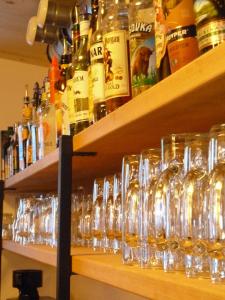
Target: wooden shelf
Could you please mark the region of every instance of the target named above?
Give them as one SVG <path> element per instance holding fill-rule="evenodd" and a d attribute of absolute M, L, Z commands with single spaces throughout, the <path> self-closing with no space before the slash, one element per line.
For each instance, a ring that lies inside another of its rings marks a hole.
<path fill-rule="evenodd" d="M 73 138 L 74 150 L 79 151 L 97 151 L 97 157 L 73 158 L 73 177 L 75 184 L 82 184 L 91 186 L 95 177 L 101 177 L 121 170 L 121 162 L 124 154 L 139 153 L 142 149 L 160 145 L 160 137 L 172 133 L 198 131 L 208 131 L 213 124 L 225 121 L 225 42 L 219 46 L 205 54 L 154 86 L 104 118 L 91 126 Z M 19 191 L 32 191 L 39 190 L 43 191 L 56 190 L 57 184 L 58 150 L 49 155 L 42 160 L 29 167 L 21 173 L 14 176 L 6 181 L 6 188 L 15 188 Z"/>
<path fill-rule="evenodd" d="M 106 283 L 113 286 L 147 298 L 153 300 L 175 300 L 179 299 L 186 300 L 192 300 L 196 299 L 207 300 L 225 300 L 225 285 L 213 285 L 209 279 L 187 279 L 183 274 L 175 273 L 165 273 L 160 270 L 155 270 L 141 269 L 136 266 L 126 266 L 122 264 L 120 256 L 115 256 L 111 255 L 105 256 L 95 256 L 91 255 L 89 256 L 74 256 L 72 262 L 72 271 L 78 274 Z"/>
<path fill-rule="evenodd" d="M 23 256 L 40 262 L 51 266 L 56 266 L 56 249 L 49 246 L 41 245 L 23 245 L 7 240 L 3 240 L 3 249 L 14 253 Z M 76 256 L 83 255 L 81 256 L 92 255 L 105 255 L 104 253 L 96 251 L 94 251 L 90 248 L 80 247 L 72 247 L 71 250 L 71 254 L 72 256 Z"/>

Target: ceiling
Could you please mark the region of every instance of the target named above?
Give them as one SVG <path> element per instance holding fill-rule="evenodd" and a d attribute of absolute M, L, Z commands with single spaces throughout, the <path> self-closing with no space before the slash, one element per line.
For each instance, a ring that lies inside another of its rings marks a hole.
<path fill-rule="evenodd" d="M 36 43 L 32 46 L 27 45 L 25 37 L 26 33 L 27 25 L 30 18 L 31 17 L 37 14 L 37 9 L 39 0 L 0 0 L 0 58 L 5 58 L 19 61 L 39 65 L 48 66 L 48 62 L 46 54 L 46 44 Z"/>

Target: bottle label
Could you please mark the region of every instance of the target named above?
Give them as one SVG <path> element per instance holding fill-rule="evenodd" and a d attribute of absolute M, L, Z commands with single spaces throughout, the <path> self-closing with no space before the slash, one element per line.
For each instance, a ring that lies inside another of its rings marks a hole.
<path fill-rule="evenodd" d="M 26 135 L 25 133 L 27 130 L 23 125 L 19 125 L 18 128 L 18 136 L 19 152 L 19 170 L 21 171 L 25 169 L 25 161 L 26 145 L 26 138 L 24 144 L 24 137 L 27 136 L 28 136 L 28 131 Z"/>
<path fill-rule="evenodd" d="M 155 38 L 156 58 L 156 65 L 157 69 L 159 69 L 161 64 L 161 62 L 166 52 L 166 26 L 165 17 L 162 5 L 162 0 L 155 0 Z"/>
<path fill-rule="evenodd" d="M 191 26 L 187 26 L 179 27 L 175 29 L 170 31 L 167 35 L 167 41 L 168 53 L 170 64 L 170 68 L 172 73 L 176 71 L 182 67 L 196 58 L 199 54 L 198 43 L 196 37 L 195 39 L 196 33 L 196 29 L 195 25 L 189 25 Z"/>
<path fill-rule="evenodd" d="M 135 22 L 131 23 L 129 27 L 130 39 L 130 49 L 131 71 L 131 79 L 133 97 L 140 93 L 147 88 L 153 86 L 157 81 L 156 61 L 155 48 L 155 37 L 154 20 L 155 16 L 154 12 L 154 8 L 149 8 L 147 9 L 142 9 L 138 10 L 136 15 Z"/>
<path fill-rule="evenodd" d="M 93 63 L 93 61 L 101 59 L 103 63 L 103 42 L 99 42 L 95 44 L 90 47 L 90 55 L 91 63 Z"/>
<path fill-rule="evenodd" d="M 32 143 L 32 161 L 33 163 L 37 161 L 37 128 L 35 124 L 34 123 L 31 127 L 31 131 Z"/>
<path fill-rule="evenodd" d="M 104 64 L 102 63 L 96 63 L 91 66 L 92 80 L 92 92 L 93 100 L 94 104 L 105 101 L 105 75 Z"/>
<path fill-rule="evenodd" d="M 89 34 L 90 22 L 89 20 L 83 20 L 85 21 L 81 21 L 80 24 L 80 36 L 88 35 Z"/>
<path fill-rule="evenodd" d="M 219 44 L 225 40 L 225 19 L 220 19 L 222 20 L 215 20 L 208 23 L 198 28 L 197 33 L 198 40 L 199 44 L 199 47 L 200 51 L 207 47 L 212 46 Z"/>
<path fill-rule="evenodd" d="M 62 134 L 65 135 L 70 135 L 70 129 L 69 114 L 69 110 L 68 97 L 67 90 L 66 88 L 63 94 L 61 99 L 62 103 Z"/>
<path fill-rule="evenodd" d="M 69 79 L 68 81 L 67 79 L 67 86 L 66 91 L 67 89 L 67 95 L 69 114 L 69 123 L 71 124 L 75 124 L 75 103 L 74 98 L 73 83 L 73 79 Z"/>
<path fill-rule="evenodd" d="M 79 122 L 86 120 L 89 120 L 89 107 L 88 88 L 88 71 L 75 71 L 75 73 L 73 79 L 73 87 L 75 103 L 75 115 L 76 123 Z"/>
<path fill-rule="evenodd" d="M 211 21 L 214 21 L 211 19 L 217 19 L 225 18 L 225 4 L 224 0 L 209 1 L 207 0 L 194 0 L 194 5 L 195 19 L 197 27 L 202 23 L 204 22 L 205 24 Z"/>
<path fill-rule="evenodd" d="M 62 94 L 64 94 L 60 91 L 57 91 L 55 94 L 55 105 L 56 121 L 56 126 L 57 136 L 57 140 L 62 134 L 63 121 L 62 108 Z"/>
<path fill-rule="evenodd" d="M 112 98 L 118 97 L 129 96 L 129 78 L 128 59 L 127 36 L 127 32 L 124 30 L 115 31 L 108 33 L 104 34 L 103 38 L 104 50 L 105 77 L 105 96 L 106 100 Z"/>

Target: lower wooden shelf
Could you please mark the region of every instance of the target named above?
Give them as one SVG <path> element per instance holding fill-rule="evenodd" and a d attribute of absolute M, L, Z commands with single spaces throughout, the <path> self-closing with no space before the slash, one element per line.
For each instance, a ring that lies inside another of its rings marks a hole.
<path fill-rule="evenodd" d="M 196 300 L 194 299 L 203 300 L 225 300 L 225 285 L 213 285 L 209 279 L 189 279 L 185 278 L 184 274 L 174 273 L 167 274 L 160 270 L 155 270 L 141 269 L 137 266 L 126 266 L 122 264 L 120 256 L 108 255 L 103 256 L 93 255 L 89 255 L 85 256 L 73 256 L 72 265 L 72 271 L 78 274 L 103 282 L 132 293 L 137 294 L 152 300 Z"/>
<path fill-rule="evenodd" d="M 122 264 L 120 255 L 105 254 L 101 252 L 95 252 L 89 248 L 76 247 L 78 248 L 71 248 L 72 262 L 72 272 L 84 276 L 113 286 L 127 291 L 147 298 L 153 300 L 196 300 L 225 300 L 225 285 L 216 285 L 211 283 L 209 279 L 187 279 L 182 273 L 165 273 L 160 270 L 141 269 L 137 266 L 126 266 Z M 37 245 L 29 245 L 25 246 L 9 241 L 3 241 L 3 249 L 52 266 L 56 266 L 56 250 L 47 246 Z"/>

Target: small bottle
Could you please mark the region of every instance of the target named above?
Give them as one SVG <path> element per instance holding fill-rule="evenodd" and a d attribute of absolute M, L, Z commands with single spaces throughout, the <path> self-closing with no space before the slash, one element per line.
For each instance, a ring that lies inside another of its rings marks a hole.
<path fill-rule="evenodd" d="M 76 4 L 74 7 L 73 17 L 72 32 L 72 62 L 68 69 L 67 70 L 66 76 L 67 80 L 66 84 L 67 88 L 67 98 L 69 109 L 69 115 L 70 131 L 71 135 L 75 135 L 75 125 L 76 121 L 75 114 L 75 99 L 73 89 L 73 78 L 76 64 L 77 60 L 77 52 L 79 48 L 80 42 L 80 31 L 79 16 L 78 7 Z"/>
<path fill-rule="evenodd" d="M 40 90 L 38 82 L 37 81 L 34 85 L 34 92 L 32 102 L 32 122 L 31 126 L 32 150 L 32 163 L 36 162 L 38 159 L 38 153 L 37 149 L 38 141 L 38 121 L 39 123 L 38 115 L 38 111 L 40 104 Z"/>
<path fill-rule="evenodd" d="M 80 46 L 77 52 L 77 56 L 74 74 L 73 81 L 73 87 L 75 103 L 75 135 L 89 126 L 89 105 L 88 84 L 89 86 L 88 77 L 88 70 L 90 62 L 88 48 L 88 36 L 90 24 L 90 20 L 89 13 L 85 12 L 79 17 L 81 18 L 80 25 Z"/>
<path fill-rule="evenodd" d="M 105 14 L 105 7 L 104 0 L 99 1 L 98 19 L 97 17 L 96 29 L 91 38 L 90 54 L 91 66 L 92 93 L 93 100 L 94 106 L 94 121 L 97 121 L 106 115 L 105 89 L 105 78 L 104 63 L 104 59 L 103 54 L 104 56 L 102 33 L 102 27 L 103 17 Z"/>
<path fill-rule="evenodd" d="M 171 72 L 173 73 L 179 69 L 199 56 L 198 41 L 197 42 L 196 31 L 195 20 L 192 0 L 182 0 L 180 1 L 164 1 L 164 6 L 163 8 L 166 21 L 167 32 L 166 36 L 167 40 L 167 48 L 170 65 Z"/>
<path fill-rule="evenodd" d="M 38 132 L 38 155 L 39 159 L 43 158 L 45 156 L 56 148 L 56 134 L 55 113 L 55 107 L 50 101 L 50 85 L 47 77 L 44 81 L 44 85 L 42 94 L 41 103 L 41 109 L 39 125 Z"/>
<path fill-rule="evenodd" d="M 130 69 L 129 65 L 128 24 L 128 6 L 124 0 L 115 0 L 113 4 L 109 10 L 104 18 L 103 23 L 103 39 L 104 53 L 105 75 L 105 88 L 106 110 L 108 114 L 113 111 L 131 99 Z"/>
<path fill-rule="evenodd" d="M 156 63 L 155 40 L 155 10 L 153 5 L 153 1 L 144 0 L 140 1 L 136 0 L 133 0 L 130 5 L 129 12 L 129 42 L 131 75 L 132 95 L 134 97 L 155 84 L 158 81 L 157 76 Z"/>
<path fill-rule="evenodd" d="M 213 1 L 201 0 L 195 0 L 194 2 L 195 22 L 197 29 L 198 47 L 199 45 L 200 55 L 215 47 L 219 44 L 225 41 L 225 2 L 222 0 Z"/>
<path fill-rule="evenodd" d="M 30 104 L 30 100 L 28 94 L 28 86 L 26 86 L 24 101 L 24 105 L 22 114 L 23 116 L 22 121 L 23 122 L 18 125 L 18 133 L 19 153 L 19 170 L 21 171 L 25 169 L 27 160 L 26 157 L 27 151 L 26 149 L 28 136 L 29 132 L 28 127 L 28 123 L 31 119 L 32 110 Z"/>
<path fill-rule="evenodd" d="M 15 174 L 19 172 L 19 152 L 18 135 L 18 125 L 16 122 L 14 125 L 14 130 L 13 147 L 13 174 Z"/>

